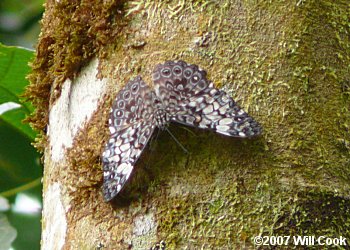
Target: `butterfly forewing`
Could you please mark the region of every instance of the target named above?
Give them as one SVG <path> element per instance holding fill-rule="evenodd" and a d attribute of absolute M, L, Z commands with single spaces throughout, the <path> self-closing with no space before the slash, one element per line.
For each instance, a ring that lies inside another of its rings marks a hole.
<path fill-rule="evenodd" d="M 255 121 L 235 103 L 233 99 L 223 91 L 216 89 L 211 82 L 206 79 L 206 72 L 194 65 L 188 64 L 182 61 L 173 62 L 169 61 L 163 64 L 157 65 L 153 73 L 153 77 L 156 94 L 166 105 L 169 115 L 173 121 L 192 126 L 213 130 L 219 133 L 231 136 L 240 137 L 251 137 L 261 133 L 261 126 Z"/>
<path fill-rule="evenodd" d="M 153 117 L 152 96 L 153 91 L 149 87 L 139 76 L 134 79 L 128 82 L 121 91 L 119 91 L 116 97 L 110 112 L 109 127 L 112 134 L 119 130 L 122 130 L 124 127 L 139 121 L 142 119 L 149 119 Z"/>
<path fill-rule="evenodd" d="M 111 110 L 109 122 L 109 128 L 111 132 L 111 136 L 104 150 L 102 157 L 104 176 L 103 193 L 106 201 L 111 200 L 123 187 L 130 175 L 136 162 L 140 156 L 155 128 L 154 113 L 152 102 L 154 94 L 148 86 L 144 83 L 140 77 L 138 77 L 131 81 L 119 92 Z"/>

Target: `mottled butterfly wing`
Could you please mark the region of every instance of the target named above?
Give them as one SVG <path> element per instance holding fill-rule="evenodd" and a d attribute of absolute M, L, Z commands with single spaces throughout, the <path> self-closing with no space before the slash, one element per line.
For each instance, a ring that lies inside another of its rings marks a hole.
<path fill-rule="evenodd" d="M 163 241 L 161 241 L 150 248 L 150 250 L 166 250 L 166 245 L 165 241 L 161 240 Z"/>
<path fill-rule="evenodd" d="M 129 126 L 132 124 L 141 120 L 153 118 L 154 110 L 152 105 L 152 101 L 154 93 L 149 87 L 142 79 L 139 75 L 136 78 L 128 82 L 118 93 L 113 104 L 110 112 L 110 116 L 108 124 L 111 134 L 114 134 L 116 131 L 121 130 L 125 127 Z"/>
<path fill-rule="evenodd" d="M 109 127 L 111 136 L 106 146 L 102 156 L 103 169 L 104 173 L 103 190 L 105 200 L 108 201 L 118 194 L 130 176 L 136 162 L 140 156 L 152 134 L 156 125 L 154 119 L 154 109 L 152 105 L 155 95 L 153 91 L 144 83 L 139 76 L 126 85 L 118 94 L 111 109 L 109 121 Z"/>
<path fill-rule="evenodd" d="M 171 120 L 180 123 L 206 129 L 210 129 L 225 135 L 237 137 L 251 137 L 261 133 L 261 128 L 259 124 L 238 106 L 230 96 L 223 91 L 216 89 L 213 84 L 206 79 L 206 72 L 195 65 L 191 65 L 181 61 L 169 61 L 165 63 L 157 65 L 153 73 L 153 79 L 157 96 L 162 100 Z"/>

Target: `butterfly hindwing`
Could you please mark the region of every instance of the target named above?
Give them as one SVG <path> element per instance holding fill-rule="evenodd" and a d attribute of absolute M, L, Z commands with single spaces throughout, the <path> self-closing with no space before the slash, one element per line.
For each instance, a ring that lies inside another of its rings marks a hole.
<path fill-rule="evenodd" d="M 163 102 L 172 121 L 178 122 L 183 124 L 212 130 L 225 135 L 237 137 L 251 137 L 261 133 L 261 128 L 259 124 L 238 106 L 230 96 L 223 91 L 216 89 L 213 84 L 206 77 L 206 72 L 195 65 L 191 65 L 181 61 L 169 61 L 163 64 L 157 65 L 153 73 L 156 94 Z"/>
<path fill-rule="evenodd" d="M 136 162 L 144 149 L 154 130 L 155 126 L 151 126 L 146 120 L 121 129 L 115 135 L 111 137 L 107 144 L 102 158 L 104 175 L 103 193 L 106 201 L 110 200 L 119 193 L 130 176 Z"/>

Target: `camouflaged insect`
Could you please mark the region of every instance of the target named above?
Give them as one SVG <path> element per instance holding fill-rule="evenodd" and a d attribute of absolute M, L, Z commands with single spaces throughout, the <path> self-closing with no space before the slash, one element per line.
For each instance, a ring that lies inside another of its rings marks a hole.
<path fill-rule="evenodd" d="M 110 112 L 109 127 L 111 135 L 102 156 L 104 176 L 103 191 L 105 200 L 109 201 L 119 193 L 129 178 L 137 161 L 156 128 L 164 129 L 171 121 L 195 127 L 212 130 L 223 135 L 242 138 L 255 136 L 261 133 L 261 126 L 237 105 L 231 97 L 223 91 L 215 88 L 212 82 L 206 79 L 206 72 L 195 65 L 188 64 L 183 61 L 169 61 L 154 67 L 153 78 L 155 90 L 151 89 L 139 76 L 130 81 L 126 85 L 117 95 Z"/>

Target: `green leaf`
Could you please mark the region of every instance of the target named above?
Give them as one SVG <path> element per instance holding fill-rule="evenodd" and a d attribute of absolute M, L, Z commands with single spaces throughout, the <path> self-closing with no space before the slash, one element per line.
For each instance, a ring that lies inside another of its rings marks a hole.
<path fill-rule="evenodd" d="M 27 113 L 24 108 L 20 107 L 22 106 L 12 108 L 9 110 L 1 114 L 1 107 L 5 105 L 10 103 L 6 103 L 2 105 L 0 103 L 0 120 L 2 120 L 15 128 L 31 139 L 33 141 L 36 136 L 36 132 L 27 124 L 22 122 L 26 117 Z M 11 103 L 14 104 L 16 103 Z"/>
<path fill-rule="evenodd" d="M 25 88 L 28 84 L 28 82 L 25 78 L 28 73 L 30 72 L 30 68 L 28 64 L 30 60 L 34 55 L 33 51 L 17 47 L 15 47 L 0 45 L 0 104 L 11 101 L 16 103 L 23 104 L 19 97 L 24 92 Z M 25 102 L 23 106 L 28 107 L 28 112 L 31 108 L 26 106 L 29 104 Z"/>
<path fill-rule="evenodd" d="M 22 48 L 5 46 L 0 44 L 0 105 L 6 103 L 12 102 L 21 105 L 19 108 L 8 111 L 4 113 L 0 110 L 0 120 L 2 120 L 9 124 L 33 140 L 35 137 L 35 133 L 28 124 L 23 124 L 22 121 L 25 117 L 33 111 L 33 109 L 29 102 L 25 102 L 20 96 L 24 93 L 25 88 L 28 84 L 28 81 L 25 77 L 30 71 L 28 64 L 30 60 L 33 56 L 33 52 Z"/>
<path fill-rule="evenodd" d="M 4 192 L 18 187 L 33 181 L 42 176 L 42 169 L 40 165 L 40 155 L 31 144 L 31 140 L 23 134 L 18 132 L 14 127 L 0 120 L 0 174 L 1 178 L 0 185 L 0 195 L 3 195 Z"/>

